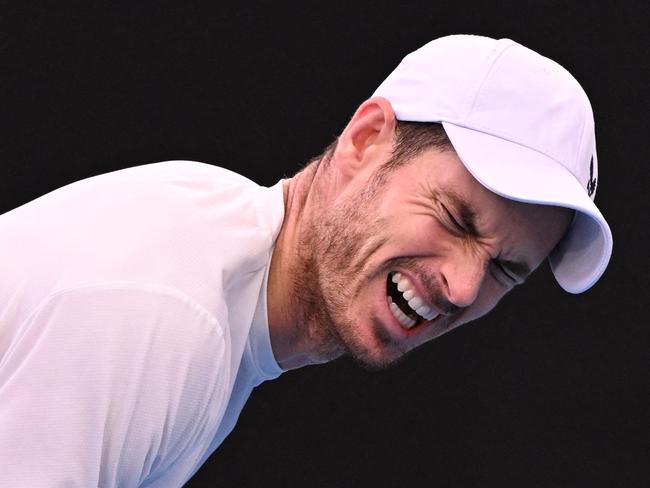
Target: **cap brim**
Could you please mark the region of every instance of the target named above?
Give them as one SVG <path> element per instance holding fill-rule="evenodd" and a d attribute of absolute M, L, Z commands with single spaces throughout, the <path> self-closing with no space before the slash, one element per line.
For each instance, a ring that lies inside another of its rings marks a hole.
<path fill-rule="evenodd" d="M 549 262 L 557 281 L 564 290 L 571 293 L 580 293 L 588 289 L 600 278 L 607 266 L 612 252 L 612 236 L 609 226 L 578 180 L 558 162 L 539 152 L 501 138 L 446 122 L 441 122 L 462 162 L 475 179 L 491 191 L 506 198 L 527 203 L 559 206 L 577 210 L 576 215 L 566 234 L 549 256 Z"/>

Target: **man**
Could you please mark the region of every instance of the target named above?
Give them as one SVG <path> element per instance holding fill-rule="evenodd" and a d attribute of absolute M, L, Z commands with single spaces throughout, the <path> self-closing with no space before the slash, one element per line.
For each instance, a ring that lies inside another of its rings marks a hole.
<path fill-rule="evenodd" d="M 186 482 L 229 433 L 253 387 L 290 369 L 330 361 L 346 353 L 371 370 L 388 367 L 418 346 L 491 310 L 510 289 L 521 283 L 548 257 L 558 283 L 570 293 L 583 292 L 597 281 L 607 266 L 613 245 L 609 227 L 593 202 L 598 177 L 592 110 L 579 84 L 561 66 L 511 41 L 472 36 L 450 36 L 433 41 L 407 56 L 369 99 L 362 103 L 335 143 L 296 176 L 264 189 L 236 174 L 207 164 L 177 161 L 138 166 L 83 180 L 49 193 L 0 217 L 0 333 L 0 432 L 1 486 L 179 486 Z"/>

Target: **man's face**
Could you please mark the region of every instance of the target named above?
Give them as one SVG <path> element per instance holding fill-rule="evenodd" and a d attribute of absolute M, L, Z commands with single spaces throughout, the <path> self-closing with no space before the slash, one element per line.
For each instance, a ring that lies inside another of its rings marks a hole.
<path fill-rule="evenodd" d="M 342 347 L 351 356 L 369 369 L 381 369 L 401 358 L 409 351 L 440 335 L 489 312 L 505 294 L 518 284 L 543 261 L 564 233 L 573 213 L 563 208 L 524 204 L 505 199 L 487 190 L 470 175 L 454 152 L 433 149 L 425 152 L 379 179 L 375 170 L 370 174 L 361 173 L 350 181 L 327 208 L 306 240 L 312 249 L 311 272 L 316 280 L 306 319 L 322 329 L 319 333 L 324 347 Z"/>

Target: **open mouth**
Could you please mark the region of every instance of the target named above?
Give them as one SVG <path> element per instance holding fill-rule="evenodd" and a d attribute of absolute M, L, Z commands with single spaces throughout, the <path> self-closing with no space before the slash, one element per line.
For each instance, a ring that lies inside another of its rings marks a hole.
<path fill-rule="evenodd" d="M 418 325 L 424 321 L 430 321 L 437 317 L 438 313 L 425 303 L 423 298 L 419 296 L 412 283 L 404 276 L 398 272 L 389 272 L 387 279 L 387 298 L 389 303 L 389 307 L 393 315 L 400 324 L 406 329 L 410 329 Z"/>

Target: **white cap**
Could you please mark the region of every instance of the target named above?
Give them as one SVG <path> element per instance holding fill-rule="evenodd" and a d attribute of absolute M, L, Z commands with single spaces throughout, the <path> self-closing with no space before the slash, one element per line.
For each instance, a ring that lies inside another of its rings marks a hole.
<path fill-rule="evenodd" d="M 576 209 L 575 216 L 566 234 L 549 256 L 550 266 L 559 284 L 568 292 L 579 293 L 588 289 L 598 280 L 606 268 L 612 252 L 612 236 L 609 226 L 593 201 L 598 179 L 593 113 L 587 96 L 573 76 L 557 63 L 509 39 L 498 40 L 474 35 L 453 35 L 434 40 L 406 56 L 374 93 L 390 101 L 398 121 L 441 122 L 460 159 L 471 174 L 486 188 L 509 199 L 528 203 L 552 205 Z"/>

